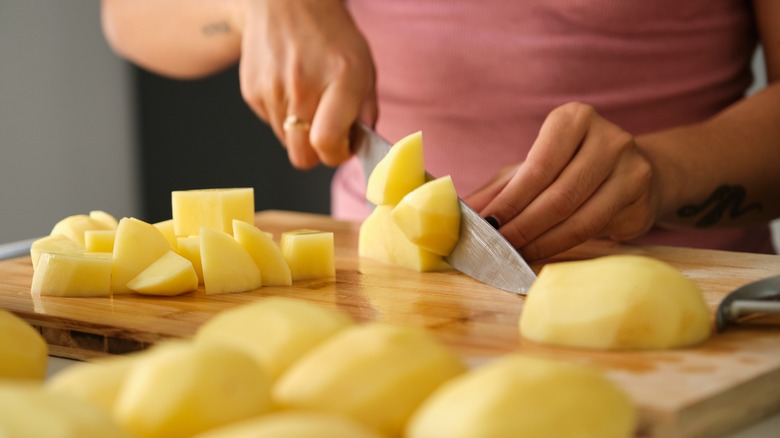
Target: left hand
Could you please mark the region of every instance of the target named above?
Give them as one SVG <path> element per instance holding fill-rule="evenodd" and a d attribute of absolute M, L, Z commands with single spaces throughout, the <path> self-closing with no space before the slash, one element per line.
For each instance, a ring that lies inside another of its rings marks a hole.
<path fill-rule="evenodd" d="M 499 230 L 529 261 L 550 257 L 596 237 L 608 236 L 618 240 L 625 240 L 637 237 L 647 232 L 655 222 L 658 200 L 654 169 L 637 145 L 633 136 L 601 116 L 590 106 L 578 103 L 569 103 L 553 110 L 546 119 L 525 161 L 501 172 L 490 182 L 465 200 L 484 217 L 493 216 L 500 224 Z"/>

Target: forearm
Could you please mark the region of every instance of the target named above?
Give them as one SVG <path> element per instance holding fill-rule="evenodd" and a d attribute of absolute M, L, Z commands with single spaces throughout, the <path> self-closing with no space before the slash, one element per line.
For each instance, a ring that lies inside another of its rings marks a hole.
<path fill-rule="evenodd" d="M 140 66 L 165 75 L 182 78 L 191 78 L 204 76 L 225 68 L 238 61 L 241 47 L 241 35 L 236 22 L 238 1 L 230 0 L 102 0 L 102 23 L 105 36 L 113 50 L 119 55 Z"/>
<path fill-rule="evenodd" d="M 704 123 L 637 137 L 637 143 L 653 165 L 658 196 L 658 213 L 657 222 L 663 225 L 704 227 L 740 225 L 767 221 L 780 216 L 780 174 L 778 168 L 780 154 L 780 82 L 776 81 L 764 90 L 735 104 Z"/>

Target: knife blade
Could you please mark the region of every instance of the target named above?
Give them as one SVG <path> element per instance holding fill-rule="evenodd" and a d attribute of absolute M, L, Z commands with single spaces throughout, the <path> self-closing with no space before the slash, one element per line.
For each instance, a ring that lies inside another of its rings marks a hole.
<path fill-rule="evenodd" d="M 460 235 L 458 242 L 451 253 L 445 259 L 452 267 L 481 282 L 502 290 L 518 294 L 525 295 L 536 278 L 536 275 L 517 250 L 495 229 L 459 198 L 459 205 L 461 214 Z M 376 166 L 389 151 L 392 145 L 364 123 L 358 121 L 353 127 L 351 135 L 351 147 L 363 169 L 366 180 Z M 428 179 L 433 178 L 427 173 Z"/>

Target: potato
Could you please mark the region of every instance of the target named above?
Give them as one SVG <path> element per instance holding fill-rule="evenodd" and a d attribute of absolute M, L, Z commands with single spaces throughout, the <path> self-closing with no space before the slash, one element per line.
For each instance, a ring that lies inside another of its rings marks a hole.
<path fill-rule="evenodd" d="M 50 233 L 51 236 L 62 235 L 74 241 L 81 247 L 85 247 L 85 243 L 84 232 L 88 230 L 92 230 L 113 229 L 105 220 L 97 219 L 84 214 L 77 214 L 65 218 L 56 223 Z"/>
<path fill-rule="evenodd" d="M 219 312 L 200 326 L 195 336 L 196 341 L 205 340 L 224 343 L 242 349 L 248 353 L 262 365 L 271 379 L 275 379 L 294 362 L 314 347 L 337 332 L 352 324 L 351 319 L 339 311 L 322 307 L 303 301 L 280 297 L 267 297 L 252 303 L 243 305 Z"/>
<path fill-rule="evenodd" d="M 409 193 L 393 208 L 391 215 L 394 222 L 410 242 L 426 250 L 442 256 L 448 256 L 459 240 L 460 226 L 460 208 L 458 196 L 450 176 L 446 176 L 425 183 Z"/>
<path fill-rule="evenodd" d="M 244 352 L 229 346 L 206 342 L 195 343 L 185 342 L 178 344 L 171 344 L 145 356 L 134 365 L 125 380 L 114 407 L 114 416 L 123 426 L 138 436 L 171 438 L 189 436 L 233 422 L 251 418 L 269 410 L 271 405 L 270 399 L 269 380 L 260 365 Z"/>
<path fill-rule="evenodd" d="M 61 438 L 106 437 L 129 438 L 130 434 L 122 428 L 111 418 L 110 414 L 87 402 L 64 395 L 47 392 L 39 385 L 0 382 L 0 437 L 36 437 Z"/>
<path fill-rule="evenodd" d="M 613 255 L 590 260 L 554 263 L 544 266 L 528 293 L 519 322 L 522 337 L 541 343 L 579 348 L 608 349 L 664 349 L 694 345 L 707 339 L 710 333 L 710 313 L 698 286 L 667 263 L 649 257 L 636 255 Z"/>
<path fill-rule="evenodd" d="M 177 295 L 195 290 L 198 285 L 198 277 L 191 262 L 174 251 L 170 250 L 150 265 L 126 284 L 130 290 L 147 295 L 161 295 L 170 296 Z"/>
<path fill-rule="evenodd" d="M 224 188 L 220 189 L 185 190 L 172 192 L 172 217 L 175 236 L 187 236 L 199 234 L 201 227 L 206 227 L 221 231 L 232 235 L 232 223 L 234 219 L 249 223 L 254 223 L 254 188 Z"/>
<path fill-rule="evenodd" d="M 112 253 L 114 245 L 116 233 L 116 230 L 112 229 L 113 230 L 87 230 L 84 232 L 85 244 L 85 248 L 87 252 L 105 252 Z"/>
<path fill-rule="evenodd" d="M 368 178 L 366 193 L 366 198 L 375 205 L 395 205 L 408 193 L 425 183 L 426 177 L 424 166 L 422 132 L 415 132 L 395 143 L 388 153 L 376 166 Z"/>
<path fill-rule="evenodd" d="M 434 271 L 447 269 L 449 265 L 445 262 L 441 256 L 433 253 L 409 241 L 399 227 L 393 220 L 391 215 L 393 206 L 386 205 L 377 207 L 361 225 L 359 233 L 358 253 L 361 257 L 387 264 L 393 265 L 420 272 Z"/>
<path fill-rule="evenodd" d="M 198 277 L 198 284 L 203 284 L 203 274 L 200 250 L 200 240 L 199 236 L 189 236 L 187 237 L 178 237 L 176 249 L 177 253 L 188 259 L 192 264 Z"/>
<path fill-rule="evenodd" d="M 332 277 L 336 276 L 335 267 L 335 255 L 334 236 L 332 232 L 304 229 L 283 232 L 280 239 L 280 246 L 281 252 L 289 267 L 293 281 Z"/>
<path fill-rule="evenodd" d="M 30 252 L 33 268 L 35 269 L 41 254 L 44 253 L 71 254 L 82 254 L 86 252 L 86 249 L 64 235 L 50 235 L 36 240 L 32 243 Z"/>
<path fill-rule="evenodd" d="M 116 234 L 113 255 L 112 286 L 112 294 L 131 293 L 126 284 L 152 263 L 172 249 L 171 245 L 159 230 L 151 224 L 135 218 L 127 218 L 120 219 Z"/>
<path fill-rule="evenodd" d="M 380 434 L 355 421 L 348 418 L 323 412 L 307 411 L 289 411 L 269 414 L 253 419 L 235 423 L 197 435 L 196 438 L 245 438 L 249 437 L 276 438 L 304 438 L 308 437 L 325 438 L 382 438 Z"/>
<path fill-rule="evenodd" d="M 113 262 L 111 253 L 93 253 L 86 252 L 82 253 L 59 254 L 55 253 L 44 253 L 40 255 L 33 276 L 31 286 L 31 293 L 35 295 L 52 296 L 87 297 L 110 296 L 112 287 L 111 281 L 112 277 Z"/>
<path fill-rule="evenodd" d="M 207 294 L 216 294 L 242 292 L 258 289 L 262 286 L 262 279 L 260 271 L 252 258 L 232 236 L 222 231 L 202 227 L 200 231 L 200 250 L 205 290 Z"/>
<path fill-rule="evenodd" d="M 42 335 L 28 323 L 11 312 L 0 309 L 0 379 L 20 379 L 43 380 L 45 376 L 48 363 L 48 347 Z"/>
<path fill-rule="evenodd" d="M 113 356 L 97 359 L 91 362 L 81 362 L 70 366 L 56 373 L 44 383 L 44 389 L 50 392 L 67 395 L 90 403 L 103 409 L 112 414 L 114 405 L 119 394 L 125 379 L 136 362 L 145 352 L 119 356 Z"/>
<path fill-rule="evenodd" d="M 627 438 L 633 436 L 636 420 L 636 412 L 630 400 L 616 385 L 588 366 L 517 355 L 507 355 L 495 361 L 448 381 L 433 393 L 415 413 L 408 425 L 405 436 L 409 438 L 473 438 L 514 437 L 553 438 Z"/>
<path fill-rule="evenodd" d="M 270 236 L 255 226 L 238 220 L 234 220 L 233 225 L 234 237 L 239 243 L 252 257 L 261 273 L 262 281 L 263 286 L 288 286 L 292 284 L 292 277 L 290 268 L 281 251 L 280 247 L 273 240 Z"/>
<path fill-rule="evenodd" d="M 273 389 L 274 400 L 283 408 L 319 410 L 348 416 L 383 433 L 393 436 L 400 433 L 409 417 L 424 399 L 440 384 L 464 371 L 464 365 L 455 353 L 440 343 L 422 328 L 393 326 L 379 323 L 368 323 L 347 328 L 326 340 L 292 365 L 279 379 Z"/>
<path fill-rule="evenodd" d="M 160 221 L 153 224 L 163 235 L 169 243 L 174 250 L 178 250 L 177 236 L 175 236 L 173 219 L 167 219 L 169 220 Z"/>

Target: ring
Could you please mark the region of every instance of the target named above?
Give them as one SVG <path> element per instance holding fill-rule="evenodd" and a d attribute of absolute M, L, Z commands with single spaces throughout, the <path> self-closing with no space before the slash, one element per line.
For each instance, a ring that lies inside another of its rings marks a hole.
<path fill-rule="evenodd" d="M 305 121 L 294 115 L 289 115 L 291 116 L 287 116 L 283 123 L 283 127 L 284 131 L 289 131 L 296 130 L 307 131 L 311 128 L 311 124 Z"/>

